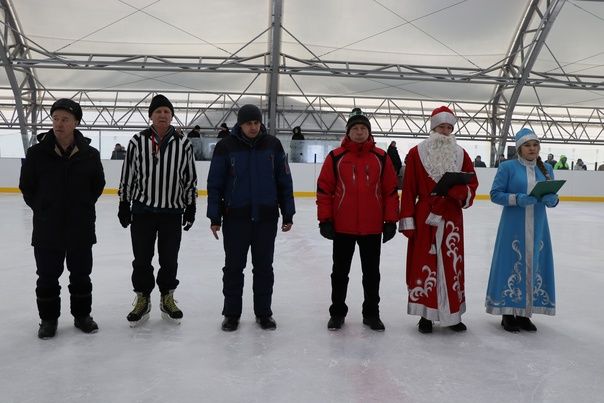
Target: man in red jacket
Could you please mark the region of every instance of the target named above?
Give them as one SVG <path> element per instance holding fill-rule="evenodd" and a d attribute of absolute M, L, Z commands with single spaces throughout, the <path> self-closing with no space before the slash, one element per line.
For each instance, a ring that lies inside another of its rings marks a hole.
<path fill-rule="evenodd" d="M 466 151 L 456 143 L 453 129 L 456 122 L 455 116 L 449 108 L 442 106 L 433 111 L 430 122 L 430 137 L 411 149 L 405 160 L 406 168 L 403 181 L 403 192 L 401 198 L 401 217 L 399 229 L 408 239 L 406 276 L 408 291 L 408 314 L 421 316 L 418 329 L 422 333 L 432 333 L 432 321 L 439 321 L 441 325 L 448 326 L 455 331 L 463 331 L 467 328 L 461 321 L 461 316 L 465 311 L 463 222 L 462 209 L 472 205 L 478 184 L 475 174 L 469 185 L 456 185 L 450 188 L 446 196 L 432 196 L 432 191 L 445 172 L 475 172 L 472 161 Z"/>
<path fill-rule="evenodd" d="M 392 162 L 385 151 L 375 146 L 371 131 L 371 125 L 368 119 L 359 108 L 354 108 L 347 122 L 346 133 L 341 146 L 329 153 L 323 165 L 318 181 L 317 194 L 318 216 L 321 236 L 333 241 L 333 265 L 331 277 L 332 292 L 328 330 L 337 330 L 341 328 L 348 310 L 345 301 L 351 263 L 356 244 L 359 245 L 363 277 L 364 299 L 362 310 L 364 324 L 377 331 L 386 330 L 379 316 L 379 290 L 380 274 L 379 269 L 382 235 L 384 243 L 393 238 L 396 233 L 396 223 L 398 215 L 397 177 Z"/>

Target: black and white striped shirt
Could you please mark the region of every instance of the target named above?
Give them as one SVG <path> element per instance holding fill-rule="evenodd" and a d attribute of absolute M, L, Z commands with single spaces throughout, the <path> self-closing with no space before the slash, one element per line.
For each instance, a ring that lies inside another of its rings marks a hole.
<path fill-rule="evenodd" d="M 183 209 L 194 201 L 197 196 L 196 185 L 197 179 L 192 145 L 188 139 L 183 137 L 170 127 L 173 133 L 164 141 L 168 141 L 154 155 L 153 150 L 154 145 L 152 139 L 153 134 L 150 128 L 134 135 L 129 143 L 125 159 L 123 164 L 118 194 L 121 201 L 133 202 L 137 201 L 148 207 L 163 209 Z"/>

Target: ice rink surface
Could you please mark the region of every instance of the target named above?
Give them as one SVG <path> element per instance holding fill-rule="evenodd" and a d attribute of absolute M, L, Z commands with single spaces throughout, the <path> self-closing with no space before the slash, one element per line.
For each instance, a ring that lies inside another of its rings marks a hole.
<path fill-rule="evenodd" d="M 417 317 L 407 316 L 404 271 L 406 243 L 400 234 L 382 248 L 381 314 L 387 330 L 379 334 L 363 326 L 361 314 L 362 290 L 358 251 L 353 262 L 347 302 L 350 309 L 344 328 L 337 333 L 326 330 L 330 292 L 331 243 L 318 235 L 314 198 L 298 198 L 293 230 L 277 236 L 273 308 L 277 331 L 262 331 L 254 322 L 251 300 L 251 267 L 246 268 L 244 311 L 239 331 L 228 334 L 220 330 L 222 299 L 221 269 L 225 258 L 222 243 L 212 237 L 205 214 L 206 199 L 199 198 L 197 220 L 192 230 L 182 236 L 179 270 L 180 285 L 175 294 L 185 318 L 179 327 L 160 319 L 158 290 L 153 290 L 151 319 L 140 328 L 130 329 L 125 318 L 132 304 L 130 233 L 117 223 L 117 196 L 102 196 L 97 205 L 97 243 L 93 250 L 93 315 L 101 331 L 89 336 L 74 328 L 68 305 L 67 272 L 62 276 L 62 313 L 56 338 L 47 341 L 36 338 L 38 319 L 35 303 L 35 267 L 30 239 L 32 214 L 17 193 L 0 195 L 2 266 L 0 349 L 0 401 L 5 403 L 240 402 L 604 402 L 604 204 L 565 202 L 548 211 L 556 264 L 557 310 L 556 317 L 533 316 L 539 332 L 511 334 L 502 330 L 499 318 L 484 312 L 484 297 L 500 208 L 487 201 L 477 201 L 465 214 L 467 312 L 463 317 L 469 331 L 459 334 L 437 326 L 433 334 L 423 335 L 417 331 Z"/>

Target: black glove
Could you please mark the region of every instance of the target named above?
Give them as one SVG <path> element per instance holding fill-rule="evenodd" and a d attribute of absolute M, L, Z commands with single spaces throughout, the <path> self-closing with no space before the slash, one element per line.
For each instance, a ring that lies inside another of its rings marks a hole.
<path fill-rule="evenodd" d="M 190 204 L 186 207 L 184 212 L 183 215 L 182 225 L 184 230 L 187 231 L 191 228 L 195 220 L 196 208 L 195 200 L 194 202 Z"/>
<path fill-rule="evenodd" d="M 331 221 L 327 221 L 319 223 L 320 233 L 323 237 L 329 240 L 333 240 L 334 238 L 335 233 L 333 225 Z"/>
<path fill-rule="evenodd" d="M 125 201 L 121 201 L 119 204 L 118 215 L 119 221 L 123 228 L 127 228 L 129 224 L 133 223 L 132 222 L 132 216 L 131 212 L 130 203 Z"/>
<path fill-rule="evenodd" d="M 383 228 L 383 238 L 382 242 L 385 243 L 392 239 L 395 235 L 397 230 L 396 224 L 387 222 L 388 223 L 384 223 Z"/>

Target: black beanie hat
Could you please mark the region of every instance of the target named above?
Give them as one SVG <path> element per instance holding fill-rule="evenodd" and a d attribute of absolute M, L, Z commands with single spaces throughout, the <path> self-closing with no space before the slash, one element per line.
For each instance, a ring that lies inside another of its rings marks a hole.
<path fill-rule="evenodd" d="M 158 94 L 152 98 L 152 100 L 149 106 L 149 116 L 150 118 L 154 110 L 160 107 L 168 107 L 171 111 L 173 117 L 174 115 L 174 109 L 172 104 L 168 99 L 168 98 L 161 94 Z"/>
<path fill-rule="evenodd" d="M 54 111 L 60 109 L 65 110 L 73 115 L 78 122 L 81 121 L 82 115 L 82 109 L 78 103 L 70 99 L 63 98 L 56 101 L 52 106 L 50 112 L 51 117 Z"/>
<path fill-rule="evenodd" d="M 259 108 L 254 105 L 250 104 L 246 104 L 239 109 L 237 117 L 237 123 L 240 125 L 246 122 L 255 121 L 262 122 L 262 114 Z"/>
<path fill-rule="evenodd" d="M 371 135 L 371 125 L 369 119 L 365 116 L 360 108 L 354 108 L 351 112 L 348 120 L 346 126 L 346 134 L 349 134 L 350 128 L 356 124 L 361 124 L 365 125 L 368 129 L 368 130 Z"/>

